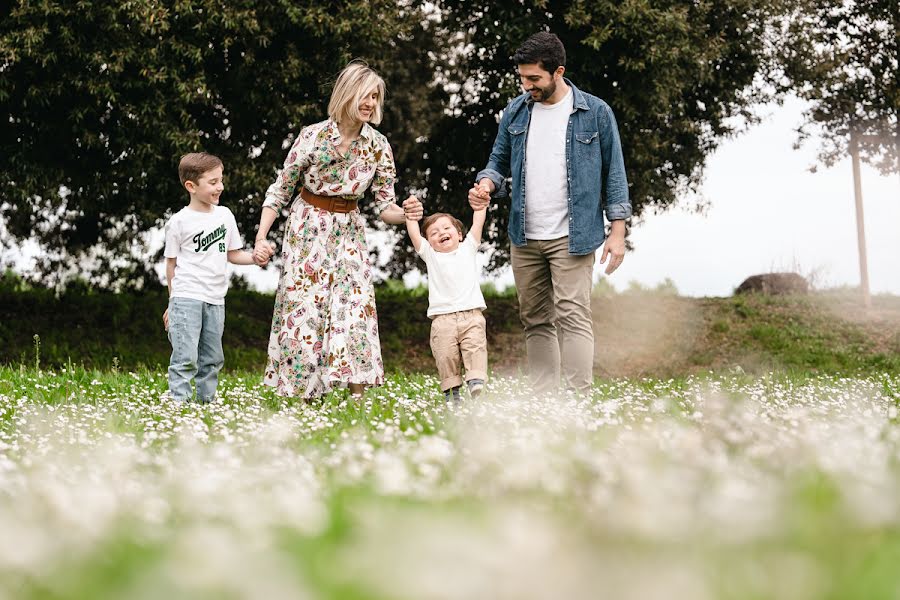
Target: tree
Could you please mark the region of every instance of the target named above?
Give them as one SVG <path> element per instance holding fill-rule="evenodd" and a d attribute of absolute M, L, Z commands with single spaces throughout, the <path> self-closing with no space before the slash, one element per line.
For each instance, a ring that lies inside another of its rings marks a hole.
<path fill-rule="evenodd" d="M 861 289 L 865 306 L 871 306 L 867 264 L 863 206 L 859 164 L 860 160 L 870 163 L 883 173 L 900 173 L 900 46 L 900 5 L 897 0 L 799 0 L 785 28 L 784 70 L 790 87 L 800 97 L 812 103 L 799 129 L 798 145 L 816 134 L 820 139 L 819 160 L 828 167 L 850 155 L 853 170 Z"/>
<path fill-rule="evenodd" d="M 418 180 L 427 191 L 426 211 L 442 210 L 463 216 L 469 210 L 464 199 L 476 173 L 486 162 L 496 132 L 499 113 L 520 90 L 510 58 L 517 46 L 535 31 L 548 30 L 558 34 L 567 48 L 567 74 L 578 87 L 605 99 L 614 110 L 620 128 L 635 215 L 672 206 L 684 192 L 699 185 L 706 157 L 726 138 L 754 120 L 751 107 L 774 96 L 775 89 L 766 83 L 775 76 L 768 34 L 769 25 L 783 7 L 777 0 L 668 1 L 560 0 L 444 0 L 438 4 L 442 15 L 433 37 L 443 40 L 433 65 L 447 98 L 422 146 L 425 158 Z M 492 206 L 485 238 L 494 245 L 492 268 L 508 262 L 507 206 Z M 397 273 L 411 265 L 408 255 L 394 262 Z"/>
<path fill-rule="evenodd" d="M 99 284 L 112 285 L 121 280 L 156 281 L 148 265 L 141 262 L 145 233 L 184 201 L 174 172 L 179 155 L 202 148 L 225 159 L 228 200 L 245 235 L 253 234 L 263 193 L 284 157 L 284 143 L 303 125 L 324 117 L 330 80 L 350 57 L 364 57 L 384 74 L 388 85 L 386 120 L 380 127 L 394 146 L 400 176 L 399 197 L 411 189 L 424 192 L 427 211 L 445 210 L 466 218 L 465 196 L 475 174 L 485 163 L 496 132 L 498 113 L 519 92 L 510 54 L 530 34 L 546 28 L 561 36 L 569 54 L 567 70 L 576 85 L 605 99 L 617 114 L 636 213 L 664 209 L 700 181 L 704 162 L 720 141 L 753 120 L 750 107 L 772 95 L 765 86 L 771 66 L 766 25 L 785 0 L 523 0 L 427 1 L 346 0 L 328 5 L 314 0 L 235 0 L 224 4 L 210 0 L 136 0 L 126 3 L 50 0 L 38 3 L 22 1 L 0 5 L 0 216 L 16 241 L 34 236 L 49 254 L 44 267 L 63 280 L 71 269 Z M 485 236 L 495 248 L 492 268 L 507 263 L 507 207 L 498 204 L 491 213 Z M 397 275 L 415 264 L 404 242 L 389 269 Z"/>
<path fill-rule="evenodd" d="M 827 167 L 848 156 L 851 131 L 859 136 L 860 158 L 886 174 L 900 172 L 900 120 L 900 65 L 900 3 L 896 0 L 797 0 L 785 27 L 782 57 L 786 79 L 786 87 L 811 104 L 799 129 L 799 144 L 816 135 L 821 141 L 819 159 Z"/>
<path fill-rule="evenodd" d="M 96 283 L 110 285 L 122 280 L 157 281 L 141 258 L 145 233 L 185 201 L 175 170 L 181 154 L 203 148 L 224 158 L 230 203 L 245 235 L 252 235 L 264 192 L 284 158 L 284 143 L 301 125 L 323 119 L 330 89 L 328 83 L 350 58 L 390 56 L 400 38 L 417 28 L 420 19 L 415 10 L 384 0 L 346 0 L 332 4 L 309 0 L 229 0 L 136 0 L 131 3 L 51 0 L 43 2 L 4 2 L 0 22 L 0 212 L 12 237 L 21 240 L 33 236 L 48 253 L 43 276 L 63 280 L 74 268 Z"/>

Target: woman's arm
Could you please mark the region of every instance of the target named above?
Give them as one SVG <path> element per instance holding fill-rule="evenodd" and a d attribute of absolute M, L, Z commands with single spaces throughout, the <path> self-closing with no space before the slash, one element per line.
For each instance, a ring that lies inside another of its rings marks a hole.
<path fill-rule="evenodd" d="M 394 203 L 389 203 L 382 211 L 380 217 L 383 222 L 392 225 L 398 225 L 406 222 L 405 214 L 403 209 Z"/>
<path fill-rule="evenodd" d="M 264 205 L 261 212 L 260 222 L 255 239 L 254 250 L 254 255 L 261 261 L 270 257 L 272 249 L 266 238 L 278 214 L 275 209 Z"/>

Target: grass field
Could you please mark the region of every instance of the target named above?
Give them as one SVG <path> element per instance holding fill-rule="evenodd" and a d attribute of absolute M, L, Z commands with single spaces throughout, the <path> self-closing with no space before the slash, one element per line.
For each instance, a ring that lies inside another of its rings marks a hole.
<path fill-rule="evenodd" d="M 221 400 L 209 406 L 175 404 L 162 399 L 164 371 L 92 371 L 77 367 L 42 371 L 39 366 L 0 367 L 0 598 L 257 598 L 410 599 L 500 598 L 729 599 L 896 598 L 900 587 L 900 504 L 896 501 L 900 487 L 900 375 L 861 374 L 857 376 L 705 374 L 673 379 L 610 379 L 598 384 L 591 398 L 539 398 L 514 379 L 494 378 L 482 398 L 446 406 L 431 377 L 395 375 L 358 405 L 338 393 L 315 405 L 281 400 L 259 386 L 259 374 L 228 374 L 220 385 Z"/>
<path fill-rule="evenodd" d="M 726 298 L 687 298 L 664 292 L 640 289 L 620 294 L 600 289 L 592 301 L 595 341 L 594 370 L 602 377 L 666 378 L 741 367 L 744 371 L 760 374 L 773 370 L 851 374 L 900 371 L 900 296 L 874 296 L 872 311 L 861 310 L 858 294 L 851 290 L 836 290 L 799 296 L 744 295 Z M 31 288 L 8 274 L 0 277 L 0 365 L 34 364 L 34 335 L 40 339 L 40 364 L 57 369 L 73 364 L 90 368 L 110 369 L 115 361 L 123 369 L 165 370 L 172 350 L 160 319 L 167 302 L 163 288 L 119 295 L 75 286 L 58 295 L 51 289 Z M 408 290 L 396 285 L 382 285 L 376 289 L 382 357 L 387 371 L 435 373 L 429 346 L 430 320 L 426 317 L 427 293 L 423 288 Z M 260 372 L 264 369 L 274 296 L 237 289 L 228 293 L 224 339 L 226 370 Z M 496 373 L 515 374 L 520 370 L 525 352 L 515 290 L 502 294 L 486 292 L 489 361 Z"/>

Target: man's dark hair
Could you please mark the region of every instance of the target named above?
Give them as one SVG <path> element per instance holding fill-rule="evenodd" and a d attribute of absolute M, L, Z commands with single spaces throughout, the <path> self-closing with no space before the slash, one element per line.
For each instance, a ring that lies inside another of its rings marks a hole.
<path fill-rule="evenodd" d="M 513 57 L 513 63 L 517 65 L 528 64 L 537 64 L 542 68 L 552 74 L 560 66 L 565 66 L 566 56 L 563 44 L 556 35 L 548 32 L 539 32 L 529 37 L 516 51 Z"/>

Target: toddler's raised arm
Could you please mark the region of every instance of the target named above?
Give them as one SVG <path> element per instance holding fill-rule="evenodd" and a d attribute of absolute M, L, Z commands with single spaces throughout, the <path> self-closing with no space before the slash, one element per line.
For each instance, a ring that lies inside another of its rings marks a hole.
<path fill-rule="evenodd" d="M 421 203 L 416 197 L 411 195 L 403 204 L 406 214 L 415 213 L 419 217 L 415 219 L 408 216 L 405 221 L 408 234 L 412 243 L 414 250 L 418 252 L 424 240 L 421 234 L 418 221 L 421 217 Z"/>
<path fill-rule="evenodd" d="M 486 219 L 487 208 L 474 211 L 472 225 L 469 232 L 477 244 L 481 242 L 481 238 L 484 224 Z"/>

